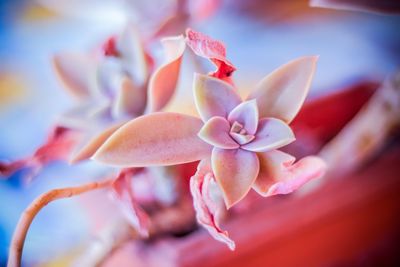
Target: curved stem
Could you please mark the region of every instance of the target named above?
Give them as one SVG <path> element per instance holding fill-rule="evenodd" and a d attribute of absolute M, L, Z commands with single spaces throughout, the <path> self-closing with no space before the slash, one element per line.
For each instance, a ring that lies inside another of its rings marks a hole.
<path fill-rule="evenodd" d="M 20 267 L 23 247 L 28 230 L 33 220 L 40 210 L 45 206 L 51 202 L 55 200 L 66 198 L 79 195 L 93 190 L 109 187 L 115 179 L 108 179 L 100 182 L 94 182 L 79 186 L 75 187 L 72 187 L 56 189 L 51 190 L 41 195 L 34 200 L 25 210 L 21 216 L 14 232 L 10 247 L 9 255 L 8 260 L 7 267 Z"/>

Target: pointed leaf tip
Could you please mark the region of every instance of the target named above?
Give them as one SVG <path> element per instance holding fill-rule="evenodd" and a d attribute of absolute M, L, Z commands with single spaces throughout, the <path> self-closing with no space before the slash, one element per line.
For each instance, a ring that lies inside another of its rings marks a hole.
<path fill-rule="evenodd" d="M 217 182 L 222 190 L 226 206 L 228 209 L 237 203 L 247 195 L 258 175 L 259 171 L 259 161 L 255 153 L 240 149 L 231 149 L 229 150 L 214 148 L 212 152 L 212 168 Z"/>
<path fill-rule="evenodd" d="M 142 167 L 158 165 L 160 166 L 173 165 L 196 161 L 206 157 L 211 153 L 211 146 L 200 139 L 197 135 L 203 124 L 201 120 L 195 117 L 176 113 L 166 113 L 154 113 L 140 117 L 129 122 L 116 131 L 99 149 L 92 158 L 95 160 L 110 165 L 121 167 Z"/>
<path fill-rule="evenodd" d="M 238 105 L 241 103 L 241 97 L 236 93 L 234 88 L 228 83 L 216 78 L 201 74 L 196 73 L 194 77 L 194 81 L 193 88 L 195 103 L 196 107 L 201 118 L 205 121 L 215 116 L 220 116 L 226 118 L 231 111 Z"/>
<path fill-rule="evenodd" d="M 173 95 L 176 89 L 178 83 L 181 64 L 183 55 L 186 45 L 183 35 L 174 37 L 164 38 L 162 41 L 165 51 L 166 61 L 163 65 L 158 68 L 152 76 L 149 83 L 149 107 L 150 111 L 158 111 L 166 106 Z"/>
<path fill-rule="evenodd" d="M 118 129 L 124 124 L 122 123 L 118 123 L 120 124 L 113 125 L 100 132 L 95 135 L 94 135 L 79 149 L 75 152 L 69 160 L 70 165 L 71 164 L 75 164 L 88 159 L 93 156 L 93 155 L 104 142 Z"/>
<path fill-rule="evenodd" d="M 295 140 L 294 134 L 290 127 L 284 122 L 278 119 L 272 118 L 264 118 L 259 121 L 258 129 L 253 141 L 247 144 L 243 145 L 243 149 L 255 152 L 261 152 L 268 151 L 282 147 L 287 145 Z"/>
<path fill-rule="evenodd" d="M 87 55 L 83 53 L 70 53 L 60 53 L 53 55 L 52 60 L 52 64 L 55 72 L 59 79 L 63 84 L 66 90 L 72 95 L 77 98 L 86 98 L 90 96 L 89 86 L 91 77 L 95 74 L 95 68 L 94 59 Z"/>
<path fill-rule="evenodd" d="M 247 98 L 250 99 L 257 99 L 258 109 L 259 107 L 260 118 L 267 117 L 272 117 L 277 118 L 289 123 L 294 119 L 301 107 L 308 93 L 315 72 L 317 60 L 319 56 L 307 56 L 292 61 L 280 67 L 264 78 L 260 82 Z"/>

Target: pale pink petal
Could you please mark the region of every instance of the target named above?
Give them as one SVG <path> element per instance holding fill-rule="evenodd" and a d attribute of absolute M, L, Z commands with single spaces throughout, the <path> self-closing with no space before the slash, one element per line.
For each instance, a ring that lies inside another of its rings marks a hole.
<path fill-rule="evenodd" d="M 186 45 L 183 36 L 178 36 L 176 37 L 171 37 L 163 39 L 162 42 L 163 43 L 166 56 L 166 62 L 162 66 L 157 69 L 150 79 L 148 97 L 149 104 L 149 108 L 150 112 L 158 111 L 165 107 L 173 95 L 177 86 L 182 58 Z"/>
<path fill-rule="evenodd" d="M 186 29 L 186 41 L 188 45 L 193 51 L 197 55 L 206 58 L 210 60 L 215 64 L 217 68 L 215 72 L 211 74 L 214 77 L 221 79 L 229 78 L 236 69 L 231 62 L 228 61 L 226 57 L 226 49 L 223 43 L 219 41 L 215 40 L 204 34 L 195 31 L 191 29 Z"/>
<path fill-rule="evenodd" d="M 236 93 L 234 88 L 229 84 L 216 78 L 211 77 L 206 75 L 199 74 L 195 74 L 193 90 L 194 90 L 194 98 L 197 109 L 200 115 L 204 122 L 211 118 L 215 116 L 219 116 L 227 118 L 228 114 L 238 105 L 241 103 L 240 96 Z"/>
<path fill-rule="evenodd" d="M 88 141 L 86 142 L 84 146 L 79 149 L 78 151 L 73 154 L 69 161 L 72 164 L 74 164 L 84 160 L 88 159 L 93 156 L 93 155 L 104 142 L 118 129 L 124 124 L 122 123 L 118 123 L 120 124 L 117 124 L 107 128 L 94 136 Z"/>
<path fill-rule="evenodd" d="M 278 119 L 272 118 L 264 118 L 259 121 L 258 130 L 255 136 L 255 139 L 249 143 L 242 146 L 243 149 L 256 152 L 262 152 L 271 150 L 279 148 L 284 146 L 294 141 L 295 137 L 290 127 L 284 122 Z"/>
<path fill-rule="evenodd" d="M 240 104 L 231 111 L 228 117 L 228 119 L 232 125 L 235 121 L 241 124 L 247 132 L 247 134 L 249 134 L 253 135 L 256 133 L 259 119 L 259 117 L 257 105 L 257 101 L 255 100 L 250 100 L 244 102 Z"/>
<path fill-rule="evenodd" d="M 24 174 L 26 179 L 30 180 L 40 172 L 42 168 L 55 161 L 67 161 L 73 149 L 79 142 L 81 138 L 81 133 L 62 127 L 55 126 L 51 131 L 47 139 L 34 153 L 34 154 L 22 159 L 11 162 L 0 162 L 0 176 L 10 176 L 17 171 L 27 168 L 28 172 Z"/>
<path fill-rule="evenodd" d="M 74 96 L 78 98 L 86 98 L 90 96 L 90 83 L 95 74 L 95 60 L 92 56 L 81 53 L 71 53 L 61 53 L 54 55 L 52 59 L 53 67 L 59 79 L 63 84 L 65 88 L 70 93 Z"/>
<path fill-rule="evenodd" d="M 320 158 L 313 156 L 308 156 L 293 164 L 294 158 L 285 153 L 276 150 L 274 151 L 270 151 L 258 154 L 260 162 L 260 173 L 253 187 L 258 193 L 265 197 L 280 194 L 287 194 L 296 190 L 309 181 L 323 176 L 326 169 L 326 164 Z"/>
<path fill-rule="evenodd" d="M 259 110 L 260 118 L 267 117 L 274 117 L 290 123 L 299 111 L 305 99 L 311 84 L 312 79 L 314 74 L 318 57 L 316 56 L 310 56 L 308 57 L 303 57 L 290 62 L 282 66 L 267 76 L 260 82 L 252 93 L 248 97 L 248 99 L 257 99 L 258 106 Z"/>
<path fill-rule="evenodd" d="M 120 82 L 120 87 L 115 97 L 112 109 L 113 118 L 132 117 L 138 116 L 143 114 L 146 106 L 146 95 L 147 93 L 144 87 L 137 86 L 132 79 L 127 76 L 123 76 Z"/>
<path fill-rule="evenodd" d="M 133 24 L 129 23 L 125 28 L 119 39 L 117 41 L 117 48 L 120 53 L 120 57 L 123 63 L 124 67 L 128 72 L 135 83 L 139 86 L 144 85 L 148 79 L 149 75 L 149 71 L 148 56 L 145 51 L 141 37 L 137 28 Z"/>
<path fill-rule="evenodd" d="M 232 250 L 236 249 L 234 241 L 230 239 L 228 233 L 220 228 L 219 223 L 220 213 L 224 212 L 222 204 L 217 200 L 211 196 L 212 192 L 212 189 L 219 189 L 216 187 L 212 188 L 213 185 L 216 185 L 214 177 L 213 177 L 209 159 L 200 161 L 196 174 L 190 179 L 190 189 L 193 197 L 194 209 L 195 207 L 197 221 L 208 231 L 213 238 L 226 244 Z"/>
<path fill-rule="evenodd" d="M 133 177 L 139 170 L 135 169 L 123 169 L 119 174 L 117 178 L 114 182 L 112 188 L 112 195 L 117 202 L 126 218 L 133 227 L 138 231 L 141 236 L 146 237 L 149 235 L 150 219 L 148 215 L 139 205 L 136 200 L 132 189 L 130 181 Z"/>
<path fill-rule="evenodd" d="M 245 197 L 253 184 L 259 172 L 259 162 L 256 153 L 251 152 L 240 149 L 229 150 L 214 148 L 212 152 L 212 168 L 217 182 L 222 189 L 225 202 L 228 209 Z"/>
<path fill-rule="evenodd" d="M 176 113 L 154 113 L 140 117 L 129 122 L 116 131 L 99 149 L 92 158 L 95 160 L 107 164 L 122 167 L 141 167 L 157 165 L 173 165 L 196 161 L 206 157 L 210 154 L 211 146 L 206 143 L 197 136 L 203 124 L 201 120 L 195 117 Z"/>
<path fill-rule="evenodd" d="M 230 129 L 230 125 L 226 118 L 215 116 L 217 117 L 213 117 L 206 122 L 197 135 L 206 142 L 216 147 L 227 149 L 234 149 L 239 148 L 239 144 L 234 141 L 231 137 L 229 133 Z"/>

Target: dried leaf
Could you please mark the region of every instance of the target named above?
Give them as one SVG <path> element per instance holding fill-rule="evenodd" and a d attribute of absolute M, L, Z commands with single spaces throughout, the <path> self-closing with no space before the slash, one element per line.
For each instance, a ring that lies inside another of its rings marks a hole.
<path fill-rule="evenodd" d="M 223 205 L 211 197 L 212 189 L 218 189 L 214 186 L 216 181 L 213 178 L 209 159 L 200 161 L 196 174 L 190 179 L 190 188 L 193 198 L 194 206 L 196 213 L 196 217 L 200 225 L 202 225 L 211 235 L 215 239 L 226 244 L 231 250 L 235 250 L 235 242 L 229 238 L 228 233 L 220 228 L 219 224 L 220 213 L 223 212 Z"/>

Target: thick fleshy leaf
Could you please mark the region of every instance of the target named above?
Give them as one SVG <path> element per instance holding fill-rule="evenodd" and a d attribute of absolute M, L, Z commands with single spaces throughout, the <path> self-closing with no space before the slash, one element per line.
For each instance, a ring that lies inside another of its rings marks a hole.
<path fill-rule="evenodd" d="M 251 152 L 240 149 L 233 150 L 229 150 L 214 148 L 212 152 L 212 168 L 217 182 L 221 188 L 227 208 L 231 207 L 244 198 L 252 186 L 259 173 L 259 162 L 256 153 Z"/>
<path fill-rule="evenodd" d="M 149 76 L 149 68 L 147 56 L 138 30 L 133 24 L 128 24 L 124 30 L 120 37 L 117 41 L 117 48 L 120 53 L 120 57 L 123 62 L 124 68 L 128 72 L 135 83 L 139 86 L 143 86 L 146 82 Z"/>
<path fill-rule="evenodd" d="M 305 99 L 311 84 L 312 79 L 314 74 L 318 57 L 316 56 L 310 56 L 308 57 L 303 57 L 290 62 L 282 66 L 264 78 L 251 93 L 248 97 L 248 99 L 257 99 L 257 102 L 259 110 L 260 118 L 267 117 L 272 117 L 280 119 L 288 123 L 290 123 L 297 114 L 301 107 Z"/>
<path fill-rule="evenodd" d="M 150 223 L 150 219 L 148 215 L 139 205 L 135 199 L 132 188 L 132 185 L 130 181 L 133 177 L 138 171 L 137 169 L 123 169 L 119 174 L 117 178 L 114 182 L 112 188 L 112 194 L 114 198 L 117 202 L 121 209 L 124 215 L 129 222 L 139 233 L 141 236 L 148 237 L 149 233 Z"/>
<path fill-rule="evenodd" d="M 320 177 L 324 175 L 326 169 L 326 165 L 320 158 L 313 156 L 306 157 L 295 163 L 294 162 L 295 158 L 287 154 L 277 150 L 261 153 L 257 153 L 260 161 L 260 172 L 252 188 L 257 191 L 261 195 L 265 197 L 280 194 L 287 194 L 296 190 L 309 181 Z"/>
<path fill-rule="evenodd" d="M 198 136 L 206 142 L 216 147 L 227 149 L 234 149 L 239 148 L 239 144 L 235 142 L 232 138 L 229 133 L 230 129 L 230 124 L 227 119 L 222 117 L 216 116 L 207 121 L 201 129 Z"/>
<path fill-rule="evenodd" d="M 146 91 L 144 87 L 135 85 L 132 79 L 125 75 L 121 80 L 120 85 L 120 89 L 115 97 L 112 109 L 113 118 L 132 117 L 136 116 L 141 115 L 145 112 L 144 111 L 146 104 Z"/>
<path fill-rule="evenodd" d="M 283 194 L 287 194 L 292 192 L 296 190 L 302 186 L 309 181 L 315 179 L 319 178 L 323 176 L 326 170 L 326 164 L 321 158 L 313 156 L 309 156 L 302 159 L 287 169 L 286 174 L 282 175 L 280 181 L 272 186 L 269 190 L 269 195 Z"/>
<path fill-rule="evenodd" d="M 255 136 L 255 139 L 249 143 L 242 146 L 243 149 L 256 152 L 263 152 L 279 148 L 284 146 L 294 141 L 295 137 L 290 127 L 284 122 L 278 119 L 272 118 L 264 118 L 259 121 L 258 130 Z"/>
<path fill-rule="evenodd" d="M 86 98 L 90 96 L 90 84 L 95 74 L 95 59 L 89 55 L 82 53 L 61 53 L 53 55 L 52 61 L 55 72 L 62 83 L 69 93 L 78 98 Z"/>
<path fill-rule="evenodd" d="M 163 166 L 168 165 L 173 165 L 196 161 L 206 157 L 210 154 L 211 146 L 206 143 L 197 136 L 203 124 L 200 119 L 191 116 L 175 113 L 154 113 L 140 117 L 129 122 L 116 131 L 99 149 L 92 158 L 95 160 L 107 164 L 122 167 L 141 167 L 157 165 Z"/>
<path fill-rule="evenodd" d="M 228 119 L 232 125 L 235 121 L 236 122 L 240 123 L 244 128 L 248 134 L 254 135 L 256 133 L 259 119 L 259 117 L 257 105 L 257 101 L 255 100 L 250 100 L 244 102 L 240 104 L 231 111 L 228 117 Z"/>
<path fill-rule="evenodd" d="M 85 145 L 72 155 L 72 156 L 69 161 L 72 164 L 74 164 L 84 160 L 88 159 L 93 156 L 93 155 L 98 149 L 116 130 L 120 128 L 123 124 L 120 123 L 107 128 L 99 133 L 93 136 L 92 137 L 89 141 L 85 143 Z"/>
<path fill-rule="evenodd" d="M 221 42 L 213 39 L 206 35 L 199 32 L 194 31 L 191 29 L 187 29 L 186 34 L 186 41 L 188 45 L 193 51 L 198 56 L 206 58 L 210 60 L 215 64 L 217 68 L 215 72 L 211 74 L 212 76 L 220 79 L 224 79 L 229 78 L 236 69 L 231 62 L 228 61 L 226 57 L 226 50 L 225 45 Z"/>
<path fill-rule="evenodd" d="M 149 110 L 152 112 L 161 110 L 169 101 L 173 95 L 177 86 L 182 58 L 186 46 L 183 36 L 174 37 L 166 38 L 162 40 L 166 56 L 166 62 L 162 66 L 157 69 L 151 78 L 149 84 L 149 97 L 148 95 L 149 103 Z"/>
<path fill-rule="evenodd" d="M 219 227 L 220 214 L 224 212 L 223 205 L 223 201 L 220 195 L 221 193 L 216 184 L 212 173 L 210 161 L 208 158 L 200 162 L 196 174 L 190 179 L 190 188 L 193 199 L 194 209 L 195 207 L 197 221 L 208 231 L 213 238 L 226 244 L 232 250 L 236 249 L 234 241 L 229 238 L 228 233 Z"/>
<path fill-rule="evenodd" d="M 229 84 L 216 78 L 211 77 L 206 75 L 199 74 L 195 74 L 193 87 L 194 93 L 194 98 L 197 109 L 200 115 L 204 122 L 205 122 L 212 117 L 219 116 L 227 118 L 228 114 L 238 105 L 241 103 L 240 97 L 235 91 L 233 87 Z"/>
<path fill-rule="evenodd" d="M 295 161 L 295 157 L 291 156 L 291 155 L 278 150 L 274 150 L 270 151 L 257 154 L 259 159 L 260 165 L 260 169 L 259 174 L 253 186 L 253 189 L 262 195 L 266 196 L 271 186 L 277 182 L 282 172 L 286 170 L 286 168 L 290 167 Z"/>

